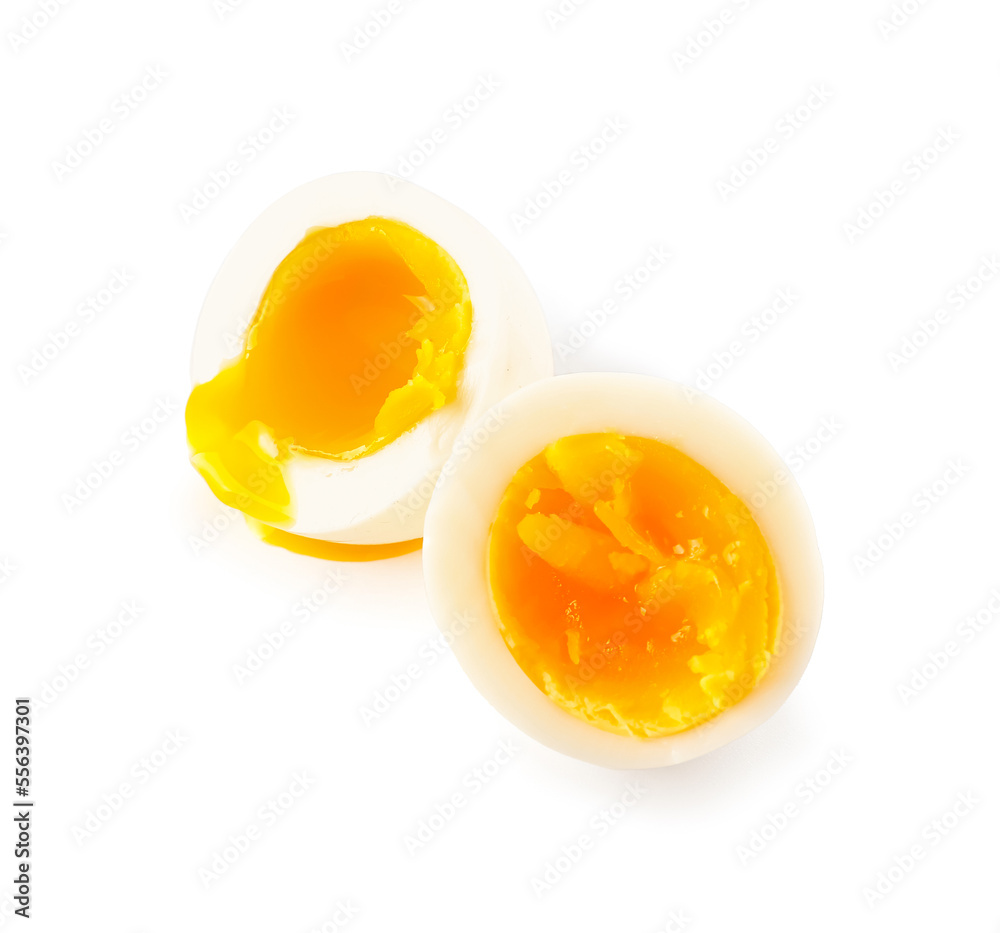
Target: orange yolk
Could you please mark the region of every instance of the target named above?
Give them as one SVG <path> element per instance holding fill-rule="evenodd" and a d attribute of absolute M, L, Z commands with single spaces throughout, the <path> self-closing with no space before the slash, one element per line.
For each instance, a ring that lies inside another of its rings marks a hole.
<path fill-rule="evenodd" d="M 768 546 L 745 504 L 708 470 L 676 449 L 651 439 L 607 434 L 562 437 L 519 469 L 504 494 L 490 534 L 490 583 L 500 630 L 515 660 L 536 686 L 567 711 L 605 730 L 642 737 L 669 735 L 704 722 L 745 696 L 768 668 L 779 622 L 778 584 Z"/>
<path fill-rule="evenodd" d="M 246 335 L 243 351 L 211 380 L 195 387 L 187 403 L 186 420 L 192 462 L 220 500 L 261 522 L 286 526 L 294 517 L 294 505 L 285 473 L 291 458 L 306 455 L 347 462 L 371 454 L 400 437 L 427 416 L 454 399 L 471 328 L 472 309 L 467 282 L 452 258 L 432 240 L 402 222 L 376 217 L 327 228 L 315 228 L 284 258 L 270 279 Z"/>

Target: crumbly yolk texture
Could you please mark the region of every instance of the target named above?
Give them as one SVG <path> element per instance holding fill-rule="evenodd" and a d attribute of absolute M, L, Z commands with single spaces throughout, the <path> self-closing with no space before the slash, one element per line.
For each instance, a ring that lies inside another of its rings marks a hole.
<path fill-rule="evenodd" d="M 194 387 L 186 407 L 186 422 L 192 462 L 220 500 L 267 524 L 287 525 L 295 516 L 287 479 L 288 462 L 296 455 L 306 454 L 341 461 L 351 461 L 379 450 L 454 399 L 471 330 L 472 309 L 467 281 L 452 257 L 428 237 L 406 224 L 378 216 L 331 227 L 312 229 L 275 269 L 248 328 L 241 354 L 209 381 Z"/>
<path fill-rule="evenodd" d="M 705 722 L 744 697 L 767 671 L 780 620 L 777 580 L 767 543 L 745 504 L 706 468 L 676 449 L 652 439 L 606 434 L 564 436 L 520 468 L 505 492 L 491 531 L 489 551 L 490 584 L 500 630 L 515 660 L 536 686 L 567 711 L 604 730 L 640 737 L 666 736 Z"/>

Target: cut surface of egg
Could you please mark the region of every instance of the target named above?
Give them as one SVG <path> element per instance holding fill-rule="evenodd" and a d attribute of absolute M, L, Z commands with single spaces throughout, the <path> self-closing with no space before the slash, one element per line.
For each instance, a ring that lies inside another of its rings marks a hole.
<path fill-rule="evenodd" d="M 283 197 L 254 223 L 228 257 L 207 298 L 195 342 L 194 386 L 185 411 L 192 462 L 221 501 L 244 512 L 263 539 L 319 556 L 347 557 L 327 544 L 381 546 L 364 557 L 404 552 L 422 532 L 422 518 L 436 474 L 463 427 L 511 390 L 551 372 L 551 353 L 538 301 L 513 258 L 482 227 L 458 209 L 414 185 L 373 173 L 351 173 L 318 180 Z M 323 546 L 310 549 L 301 539 L 317 540 Z"/>
<path fill-rule="evenodd" d="M 550 699 L 587 722 L 618 733 L 646 737 L 672 734 L 706 721 L 754 686 L 766 670 L 778 626 L 779 602 L 773 564 L 767 544 L 744 503 L 704 467 L 676 449 L 649 438 L 600 433 L 561 437 L 517 470 L 501 501 L 490 536 L 490 585 L 501 633 L 520 668 Z"/>
<path fill-rule="evenodd" d="M 822 570 L 812 522 L 800 492 L 776 453 L 757 432 L 732 411 L 695 391 L 657 378 L 595 372 L 543 380 L 516 392 L 479 423 L 490 437 L 476 450 L 446 463 L 427 515 L 424 546 L 425 581 L 432 611 L 471 680 L 499 711 L 524 731 L 555 749 L 598 764 L 624 768 L 663 766 L 694 758 L 744 734 L 772 714 L 790 693 L 805 668 L 817 633 L 822 605 Z M 761 502 L 760 488 L 777 490 Z"/>
<path fill-rule="evenodd" d="M 346 462 L 370 454 L 395 440 L 432 412 L 453 400 L 471 327 L 472 312 L 467 283 L 451 257 L 418 231 L 395 220 L 374 217 L 310 231 L 279 265 L 271 277 L 247 333 L 242 354 L 209 381 L 193 388 L 186 410 L 191 459 L 221 500 L 264 522 L 290 520 L 294 514 L 282 467 L 297 452 Z"/>

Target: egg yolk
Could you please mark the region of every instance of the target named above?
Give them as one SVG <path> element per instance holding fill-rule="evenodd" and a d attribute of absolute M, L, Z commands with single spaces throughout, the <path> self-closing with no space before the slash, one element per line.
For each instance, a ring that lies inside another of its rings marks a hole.
<path fill-rule="evenodd" d="M 564 436 L 520 468 L 505 491 L 491 530 L 489 552 L 490 585 L 500 630 L 515 660 L 537 687 L 563 708 L 594 725 L 616 733 L 644 737 L 666 736 L 705 722 L 743 697 L 767 670 L 779 623 L 778 585 L 768 546 L 745 504 L 708 470 L 676 449 L 654 440 L 610 434 Z"/>
<path fill-rule="evenodd" d="M 301 454 L 348 462 L 382 449 L 454 398 L 471 329 L 472 309 L 467 281 L 450 255 L 430 239 L 406 224 L 378 216 L 310 231 L 274 270 L 247 331 L 242 352 L 211 380 L 195 387 L 186 406 L 186 422 L 192 462 L 221 501 L 264 523 L 283 525 L 295 518 L 287 476 L 288 461 Z"/>

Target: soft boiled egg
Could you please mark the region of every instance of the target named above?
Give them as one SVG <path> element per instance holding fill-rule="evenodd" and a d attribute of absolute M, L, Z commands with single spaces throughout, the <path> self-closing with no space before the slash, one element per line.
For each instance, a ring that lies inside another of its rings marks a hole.
<path fill-rule="evenodd" d="M 498 710 L 523 731 L 557 750 L 607 767 L 640 768 L 680 763 L 710 751 L 746 733 L 775 713 L 804 672 L 817 635 L 822 605 L 822 566 L 810 513 L 790 472 L 764 438 L 730 409 L 689 388 L 654 378 L 628 374 L 584 373 L 546 379 L 525 387 L 497 405 L 473 429 L 479 442 L 452 457 L 442 469 L 425 523 L 423 562 L 430 607 L 469 678 Z"/>
<path fill-rule="evenodd" d="M 463 431 L 503 396 L 552 372 L 551 348 L 539 302 L 517 262 L 488 231 L 463 211 L 416 185 L 379 173 L 345 173 L 316 180 L 283 196 L 254 221 L 229 254 L 210 288 L 197 326 L 192 365 L 194 386 L 185 413 L 192 462 L 221 501 L 242 511 L 265 539 L 321 556 L 351 558 L 386 556 L 419 546 L 425 510 L 438 473 Z"/>

